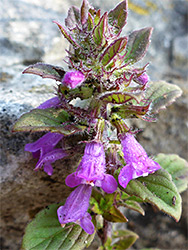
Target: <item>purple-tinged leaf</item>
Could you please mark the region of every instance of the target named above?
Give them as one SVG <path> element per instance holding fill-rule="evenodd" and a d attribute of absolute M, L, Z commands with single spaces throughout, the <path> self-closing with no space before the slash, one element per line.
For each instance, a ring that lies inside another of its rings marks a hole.
<path fill-rule="evenodd" d="M 139 60 L 143 58 L 149 45 L 151 34 L 153 29 L 152 27 L 149 27 L 134 31 L 129 35 L 126 49 L 126 53 L 124 58 L 124 62 L 130 64 L 132 64 L 139 61 Z"/>
<path fill-rule="evenodd" d="M 49 64 L 38 63 L 33 65 L 32 65 L 27 68 L 23 71 L 23 74 L 27 73 L 32 74 L 38 75 L 42 77 L 43 78 L 48 78 L 53 79 L 57 81 L 61 81 L 65 73 L 64 69 L 60 67 L 51 65 Z"/>
<path fill-rule="evenodd" d="M 94 25 L 94 21 L 92 16 L 89 12 L 88 15 L 88 21 L 87 19 L 88 23 L 88 30 L 91 31 L 93 29 Z"/>
<path fill-rule="evenodd" d="M 114 105 L 111 109 L 111 113 L 116 113 L 116 114 L 121 116 L 121 118 L 125 119 L 129 118 L 133 118 L 137 117 L 141 118 L 141 116 L 144 116 L 149 110 L 150 104 L 149 104 L 145 106 L 128 105 Z"/>
<path fill-rule="evenodd" d="M 27 113 L 21 116 L 14 126 L 13 131 L 18 131 L 16 132 L 23 131 L 49 131 L 57 133 L 61 133 L 65 135 L 73 134 L 77 132 L 79 132 L 85 129 L 84 126 L 76 125 L 70 122 L 70 116 L 67 112 L 62 109 L 59 109 L 52 108 L 48 109 L 34 109 Z"/>
<path fill-rule="evenodd" d="M 155 114 L 159 112 L 160 110 L 164 109 L 171 104 L 176 100 L 176 98 L 180 97 L 182 93 L 182 90 L 176 85 L 168 83 L 164 81 L 158 81 L 154 82 L 149 82 L 149 85 L 147 89 L 146 90 L 145 100 L 151 102 L 150 111 L 151 114 Z"/>
<path fill-rule="evenodd" d="M 72 6 L 68 11 L 68 15 L 66 19 L 65 20 L 65 24 L 71 31 L 75 26 L 80 24 L 80 13 L 79 8 L 78 8 L 74 6 Z"/>
<path fill-rule="evenodd" d="M 133 99 L 138 103 L 139 103 L 141 96 L 142 98 L 142 94 L 141 92 L 138 96 L 138 94 L 134 94 L 119 92 L 111 92 L 113 91 L 105 93 L 104 94 L 100 96 L 100 100 L 104 103 L 108 103 L 121 104 L 126 103 L 132 100 Z"/>
<path fill-rule="evenodd" d="M 80 12 L 81 14 L 81 23 L 83 26 L 86 22 L 88 17 L 88 11 L 90 7 L 90 6 L 87 0 L 83 0 Z"/>
<path fill-rule="evenodd" d="M 108 23 L 114 28 L 114 32 L 117 34 L 119 34 L 124 26 L 125 26 L 127 18 L 127 12 L 128 14 L 127 7 L 127 0 L 124 0 L 119 4 L 112 10 L 109 12 L 108 17 Z"/>
<path fill-rule="evenodd" d="M 125 37 L 121 37 L 123 38 L 120 38 L 116 40 L 111 44 L 107 47 L 101 56 L 99 60 L 105 67 L 118 53 L 119 53 L 124 49 L 127 43 L 127 38 Z"/>
<path fill-rule="evenodd" d="M 66 31 L 64 27 L 57 22 L 56 21 L 52 21 L 57 24 L 60 30 L 63 35 L 74 47 L 79 48 L 80 48 L 80 45 L 74 40 L 73 39 L 70 34 Z"/>
<path fill-rule="evenodd" d="M 94 24 L 97 25 L 98 25 L 99 22 L 101 17 L 101 10 L 99 9 L 96 13 L 95 9 L 93 13 L 95 14 L 93 14 L 94 18 Z"/>
<path fill-rule="evenodd" d="M 101 18 L 99 22 L 95 28 L 94 27 L 93 34 L 93 39 L 95 43 L 99 46 L 103 46 L 105 43 L 105 39 L 104 34 L 107 28 L 107 11 Z"/>

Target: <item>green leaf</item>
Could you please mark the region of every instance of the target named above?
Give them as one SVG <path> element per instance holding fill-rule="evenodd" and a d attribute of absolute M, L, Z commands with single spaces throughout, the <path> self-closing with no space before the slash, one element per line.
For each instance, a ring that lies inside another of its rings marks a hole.
<path fill-rule="evenodd" d="M 85 129 L 85 127 L 80 125 L 76 125 L 70 122 L 70 116 L 67 112 L 62 109 L 48 108 L 50 109 L 34 109 L 27 113 L 21 116 L 19 120 L 15 123 L 13 130 L 18 132 L 21 131 L 46 131 L 57 132 L 61 133 L 65 135 L 69 135 L 74 133 L 79 132 Z"/>
<path fill-rule="evenodd" d="M 103 195 L 99 192 L 98 191 L 93 189 L 92 193 L 92 197 L 90 200 L 90 204 L 92 205 L 92 209 L 91 210 L 96 213 L 100 214 L 107 220 L 111 222 L 125 222 L 129 221 L 127 219 L 121 212 L 116 205 L 116 203 L 120 198 L 119 194 L 115 193 L 111 194 L 107 194 Z"/>
<path fill-rule="evenodd" d="M 22 250 L 53 250 L 51 249 L 60 250 L 67 250 L 71 249 L 72 250 L 83 249 L 89 246 L 93 240 L 95 233 L 92 235 L 87 234 L 80 226 L 72 223 L 62 228 L 58 220 L 57 213 L 58 207 L 62 204 L 52 204 L 45 209 L 39 212 L 31 223 L 29 223 L 26 229 L 22 244 Z"/>
<path fill-rule="evenodd" d="M 186 190 L 188 186 L 188 162 L 182 158 L 175 154 L 163 154 L 161 153 L 156 156 L 155 157 L 155 161 L 159 163 L 161 167 L 168 171 L 171 174 L 173 181 L 175 184 L 177 188 L 180 193 Z"/>
<path fill-rule="evenodd" d="M 121 223 L 126 222 L 124 223 L 128 222 L 128 220 L 115 205 L 111 205 L 110 208 L 103 212 L 103 214 L 102 214 L 104 218 L 105 219 L 111 222 L 117 222 Z"/>
<path fill-rule="evenodd" d="M 139 237 L 137 234 L 129 230 L 118 230 L 117 232 L 116 230 L 112 236 L 112 239 L 119 239 L 116 243 L 112 245 L 112 249 L 123 250 L 127 249 L 132 246 Z"/>
<path fill-rule="evenodd" d="M 142 215 L 144 216 L 145 214 L 145 212 L 139 203 L 135 201 L 131 200 L 127 200 L 123 202 L 124 203 L 120 205 L 123 206 L 135 211 L 136 211 Z"/>
<path fill-rule="evenodd" d="M 163 169 L 161 169 L 150 175 L 146 177 L 141 177 L 134 180 L 131 180 L 128 184 L 125 190 L 126 193 L 137 196 L 143 200 L 145 202 L 151 203 L 152 204 L 159 208 L 158 209 L 171 216 L 177 221 L 180 219 L 182 209 L 181 202 L 181 197 L 174 183 L 173 183 L 171 175 L 166 171 Z"/>
<path fill-rule="evenodd" d="M 180 97 L 182 93 L 182 90 L 176 85 L 168 83 L 164 81 L 157 81 L 155 82 L 150 82 L 148 87 L 146 91 L 145 99 L 152 103 L 150 106 L 150 112 L 153 114 L 158 113 L 160 109 L 165 109 L 166 107 L 174 102 L 176 98 Z"/>
<path fill-rule="evenodd" d="M 143 29 L 134 31 L 129 35 L 126 50 L 126 54 L 124 58 L 124 62 L 128 64 L 130 63 L 132 64 L 139 61 L 139 60 L 143 58 L 149 45 L 149 43 L 151 35 L 153 28 L 149 27 Z"/>
<path fill-rule="evenodd" d="M 106 30 L 107 26 L 107 11 L 101 18 L 99 22 L 96 26 L 93 31 L 93 41 L 99 46 L 103 46 L 105 42 L 105 39 L 104 34 Z"/>
<path fill-rule="evenodd" d="M 61 81 L 64 76 L 65 72 L 63 68 L 47 64 L 39 63 L 32 65 L 27 68 L 23 71 L 23 74 L 27 73 L 32 74 L 38 75 L 42 77 L 43 78 L 49 78 L 53 79 L 57 81 Z"/>
<path fill-rule="evenodd" d="M 108 23 L 114 28 L 114 32 L 117 34 L 121 32 L 122 28 L 124 27 L 126 23 L 128 10 L 127 5 L 127 1 L 125 0 L 123 1 L 117 5 L 114 9 L 109 12 L 108 17 Z"/>
<path fill-rule="evenodd" d="M 127 39 L 126 37 L 122 37 L 116 40 L 107 47 L 101 56 L 99 60 L 105 67 L 118 53 L 119 53 L 124 49 L 127 43 Z"/>

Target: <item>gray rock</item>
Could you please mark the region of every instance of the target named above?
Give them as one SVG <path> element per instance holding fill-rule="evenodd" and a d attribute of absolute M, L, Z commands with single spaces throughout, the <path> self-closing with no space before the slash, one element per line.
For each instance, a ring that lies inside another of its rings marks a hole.
<path fill-rule="evenodd" d="M 42 134 L 18 133 L 12 133 L 12 127 L 15 121 L 23 114 L 53 96 L 56 82 L 31 75 L 22 75 L 21 73 L 27 65 L 40 61 L 66 67 L 63 61 L 66 55 L 65 50 L 68 45 L 61 35 L 53 20 L 57 20 L 63 24 L 68 9 L 72 4 L 80 6 L 81 2 L 77 0 L 66 1 L 60 0 L 17 0 L 1 0 L 0 5 L 0 31 L 1 35 L 0 42 L 0 112 L 1 122 L 0 126 L 1 132 L 1 187 L 2 249 L 19 250 L 26 223 L 40 210 L 48 204 L 64 200 L 67 196 L 71 189 L 67 188 L 64 183 L 65 176 L 75 167 L 83 149 L 81 148 L 75 157 L 58 161 L 55 166 L 55 171 L 52 177 L 48 177 L 43 171 L 33 172 L 35 162 L 29 153 L 24 152 L 24 145 L 37 139 Z M 138 138 L 150 155 L 160 152 L 167 153 L 176 153 L 187 159 L 187 117 L 188 107 L 186 83 L 186 67 L 184 61 L 187 57 L 183 53 L 182 43 L 187 40 L 186 19 L 187 1 L 170 0 L 162 1 L 146 1 L 131 0 L 127 27 L 123 30 L 124 34 L 133 30 L 148 26 L 154 26 L 154 31 L 150 48 L 142 63 L 150 62 L 149 73 L 152 80 L 164 79 L 182 87 L 184 94 L 177 102 L 159 115 L 158 124 L 134 121 L 133 125 L 144 129 L 143 133 L 139 134 Z M 92 0 L 94 6 L 102 7 L 103 10 L 108 10 L 120 1 Z M 177 232 L 183 244 L 169 245 L 172 249 L 182 249 L 185 244 L 184 226 Z M 170 218 L 161 218 L 161 222 L 168 227 Z M 167 237 L 173 240 L 174 234 L 168 235 L 167 230 L 163 240 Z M 155 228 L 150 224 L 151 229 L 155 232 Z M 184 212 L 183 220 L 188 216 Z M 153 246 L 160 247 L 159 243 Z M 184 201 L 188 198 L 184 195 Z M 146 2 L 151 4 L 146 6 Z"/>

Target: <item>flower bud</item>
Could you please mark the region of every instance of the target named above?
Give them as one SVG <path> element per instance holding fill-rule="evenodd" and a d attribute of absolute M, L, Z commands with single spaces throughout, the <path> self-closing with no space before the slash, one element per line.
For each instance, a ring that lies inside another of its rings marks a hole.
<path fill-rule="evenodd" d="M 142 74 L 136 78 L 135 79 L 135 80 L 138 84 L 143 85 L 147 84 L 147 83 L 149 80 L 149 75 L 148 77 L 147 73 L 144 73 Z"/>
<path fill-rule="evenodd" d="M 85 79 L 85 78 L 84 74 L 79 71 L 71 70 L 73 71 L 70 71 L 66 72 L 62 80 L 62 84 L 72 89 L 73 89 L 80 85 Z"/>

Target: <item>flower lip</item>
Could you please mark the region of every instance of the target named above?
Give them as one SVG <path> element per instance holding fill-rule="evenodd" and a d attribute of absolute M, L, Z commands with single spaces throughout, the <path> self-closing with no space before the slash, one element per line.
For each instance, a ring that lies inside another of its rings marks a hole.
<path fill-rule="evenodd" d="M 70 194 L 65 203 L 65 205 L 58 208 L 57 213 L 60 224 L 64 227 L 65 224 L 72 222 L 79 224 L 87 233 L 92 234 L 94 233 L 94 226 L 92 222 L 91 221 L 91 217 L 89 213 L 87 212 L 89 205 L 89 200 L 91 195 L 92 189 L 93 188 L 89 185 L 85 184 L 81 184 Z"/>

